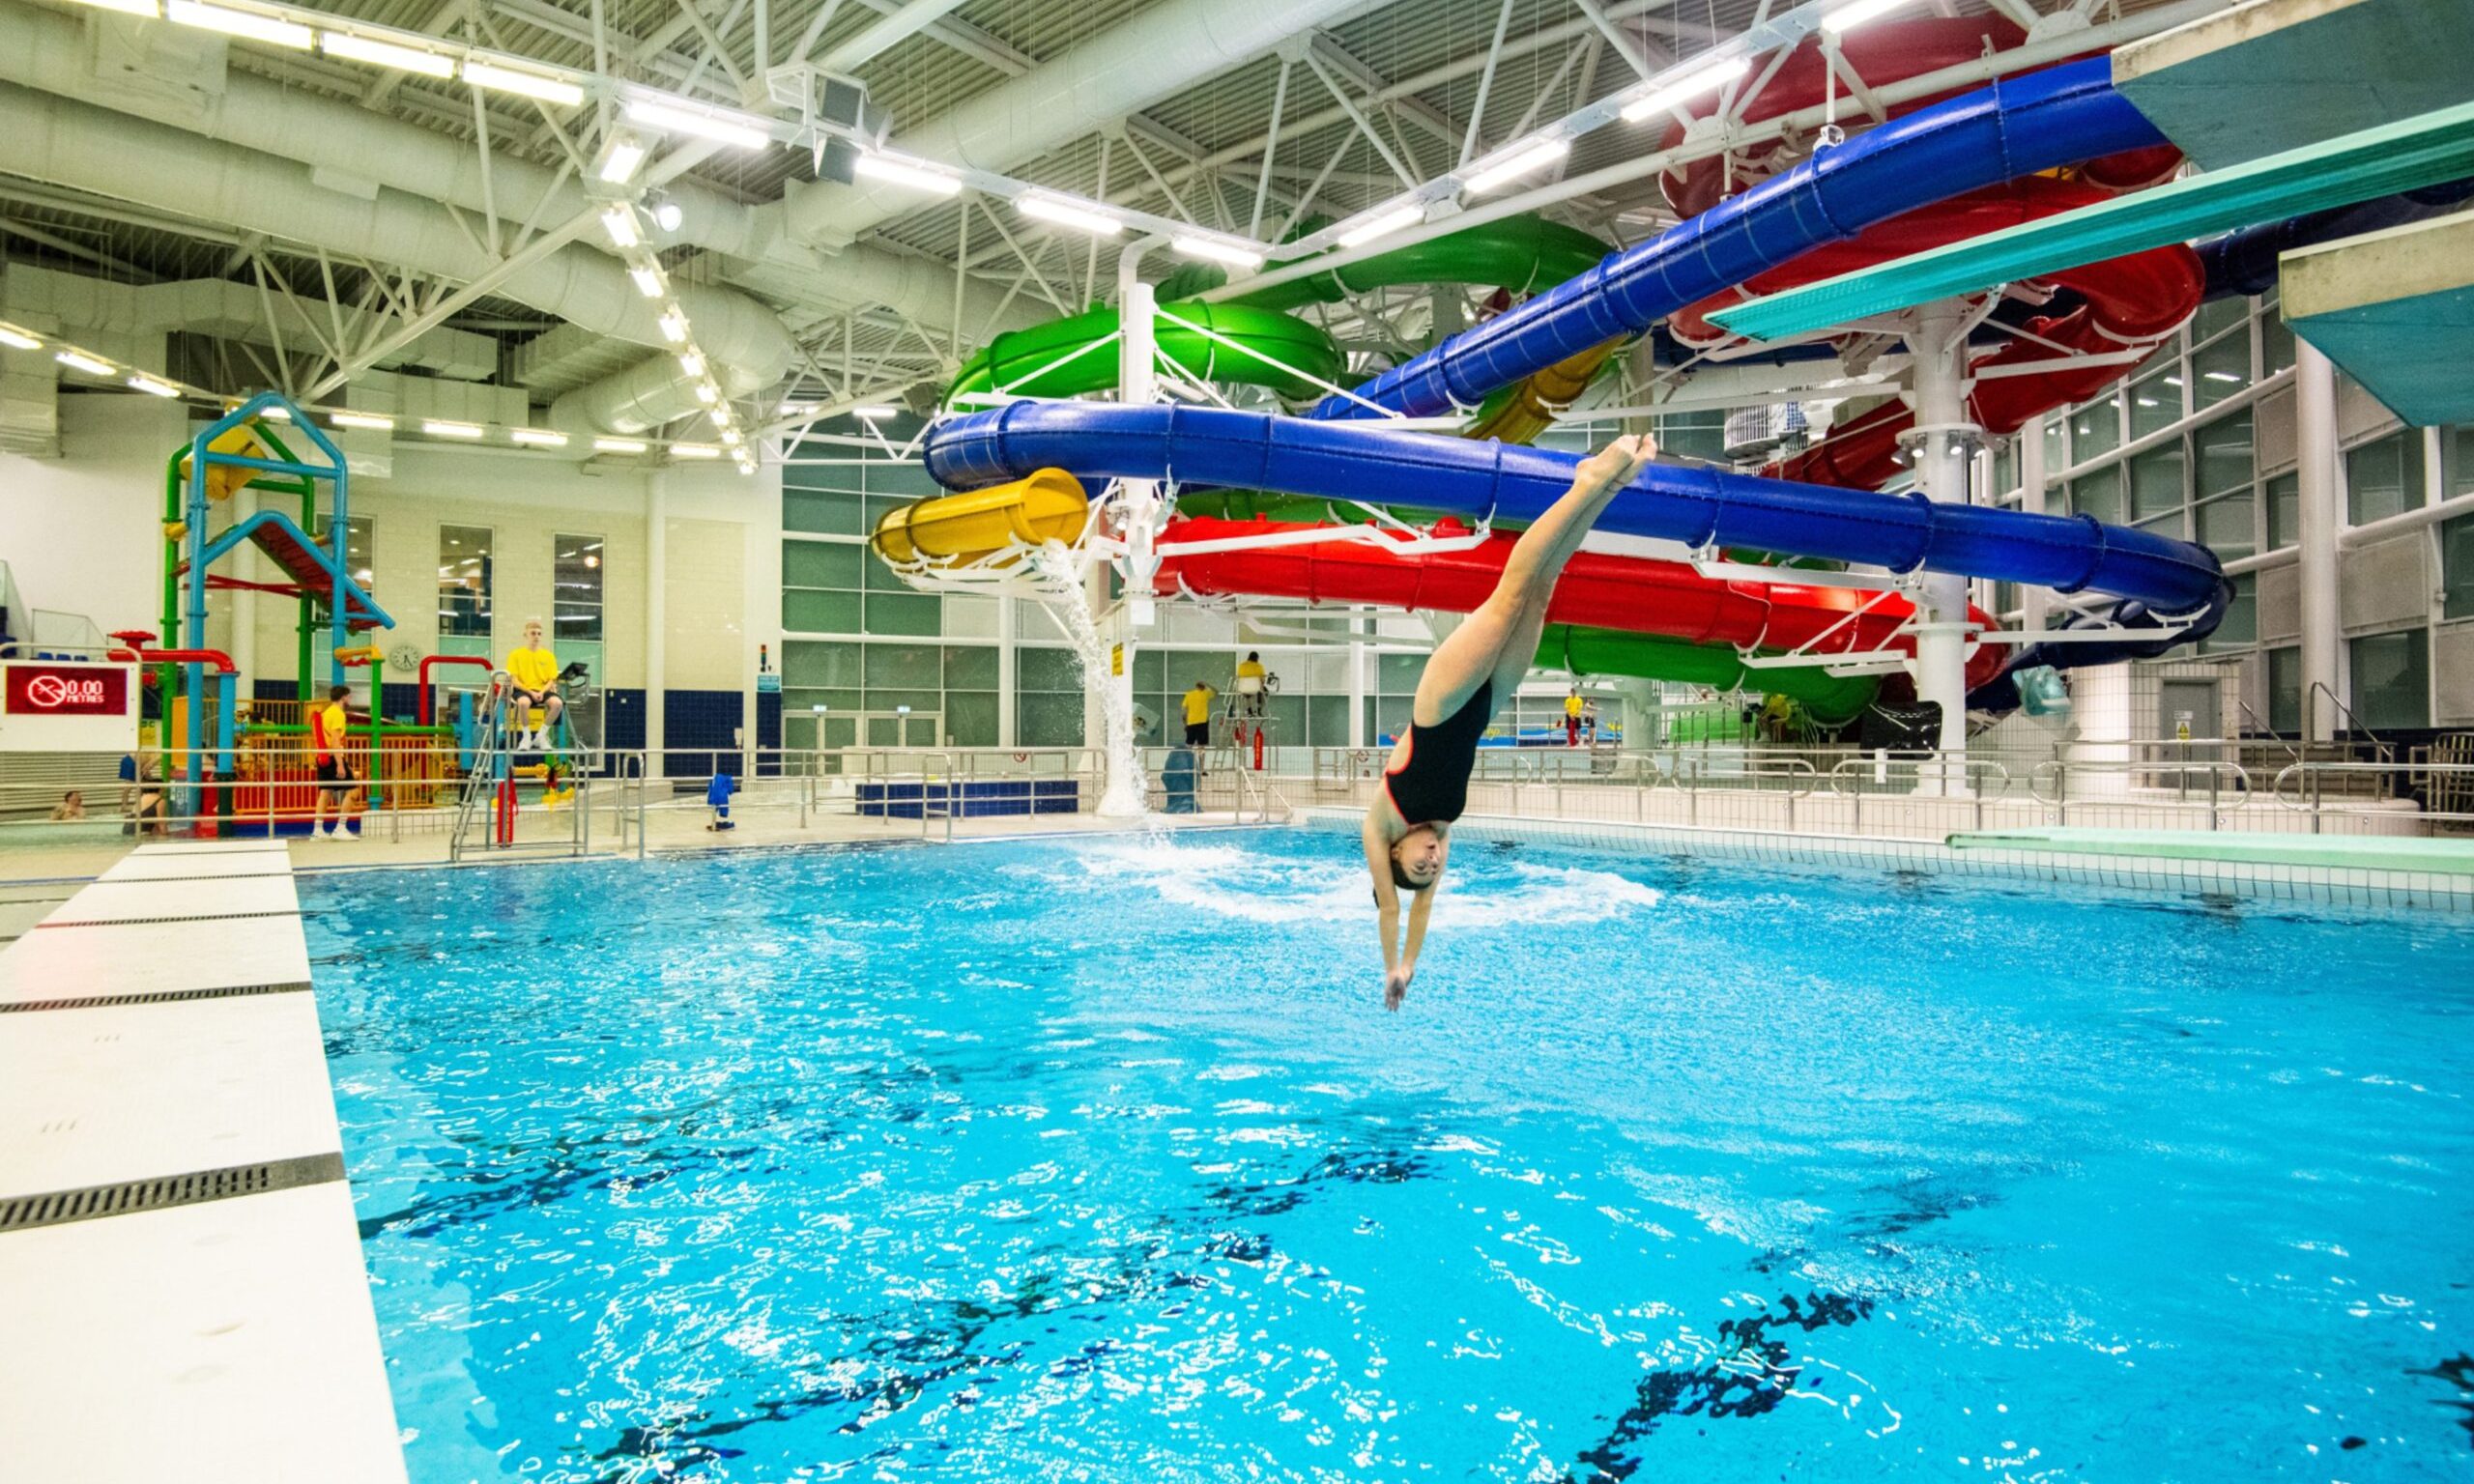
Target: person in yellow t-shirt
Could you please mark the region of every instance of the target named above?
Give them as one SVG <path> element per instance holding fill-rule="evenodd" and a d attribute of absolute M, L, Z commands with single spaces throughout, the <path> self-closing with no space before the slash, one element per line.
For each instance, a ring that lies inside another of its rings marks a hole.
<path fill-rule="evenodd" d="M 1247 715 L 1259 718 L 1264 712 L 1268 688 L 1267 671 L 1261 662 L 1258 651 L 1251 651 L 1237 665 L 1234 674 L 1236 691 Z"/>
<path fill-rule="evenodd" d="M 1576 684 L 1570 690 L 1564 703 L 1568 746 L 1578 746 L 1582 718 L 1586 705 Z"/>
<path fill-rule="evenodd" d="M 542 621 L 536 617 L 526 620 L 522 645 L 508 653 L 503 668 L 513 685 L 508 703 L 524 708 L 528 714 L 526 730 L 516 745 L 519 751 L 537 751 L 546 747 L 545 731 L 556 727 L 564 705 L 556 686 L 561 668 L 545 642 Z"/>
<path fill-rule="evenodd" d="M 1217 691 L 1205 681 L 1197 680 L 1193 688 L 1182 696 L 1182 702 L 1185 725 L 1185 743 L 1191 747 L 1207 746 L 1209 741 L 1210 712 Z"/>

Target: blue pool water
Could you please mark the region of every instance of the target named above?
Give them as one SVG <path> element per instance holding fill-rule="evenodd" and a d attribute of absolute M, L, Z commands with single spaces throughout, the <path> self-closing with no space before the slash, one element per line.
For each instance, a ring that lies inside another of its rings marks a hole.
<path fill-rule="evenodd" d="M 304 888 L 322 1014 L 398 1413 L 417 1484 L 472 1479 L 1845 1478 L 2366 1480 L 2474 1476 L 2474 929 L 2460 922 L 2107 898 L 1870 871 L 1835 873 L 1463 842 L 1408 1009 L 1387 1016 L 1355 838 L 1251 833 L 327 877 Z"/>

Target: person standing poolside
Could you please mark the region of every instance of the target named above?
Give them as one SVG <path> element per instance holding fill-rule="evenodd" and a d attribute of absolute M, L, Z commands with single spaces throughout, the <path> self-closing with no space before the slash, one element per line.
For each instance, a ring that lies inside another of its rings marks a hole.
<path fill-rule="evenodd" d="M 334 840 L 345 816 L 345 797 L 353 787 L 353 779 L 343 756 L 349 716 L 343 702 L 349 694 L 349 687 L 338 683 L 330 688 L 328 702 L 311 710 L 309 720 L 315 791 L 313 807 L 311 839 Z M 327 812 L 331 804 L 335 811 L 335 824 L 326 824 Z"/>
<path fill-rule="evenodd" d="M 546 733 L 556 727 L 564 705 L 556 686 L 561 667 L 546 643 L 541 620 L 535 616 L 525 623 L 522 645 L 508 653 L 503 667 L 513 686 L 509 703 L 524 706 L 529 716 L 538 713 L 539 721 L 531 721 L 516 744 L 516 751 L 536 752 L 547 749 Z"/>
<path fill-rule="evenodd" d="M 1378 910 L 1385 968 L 1385 1004 L 1396 1012 L 1414 975 L 1449 846 L 1449 828 L 1462 813 L 1478 748 L 1500 698 L 1512 694 L 1534 662 L 1556 580 L 1606 506 L 1654 455 L 1654 442 L 1646 435 L 1622 437 L 1580 463 L 1570 486 L 1519 538 L 1490 597 L 1432 651 L 1415 693 L 1410 724 L 1394 749 L 1380 790 L 1366 813 L 1362 834 Z M 1400 939 L 1400 894 L 1413 895 L 1404 945 Z"/>
<path fill-rule="evenodd" d="M 1568 746 L 1577 746 L 1580 739 L 1581 723 L 1585 709 L 1585 703 L 1575 684 L 1570 690 L 1564 703 Z"/>
<path fill-rule="evenodd" d="M 1185 727 L 1185 744 L 1190 747 L 1207 747 L 1209 743 L 1210 711 L 1217 693 L 1207 682 L 1198 679 L 1191 690 L 1183 695 L 1182 704 Z"/>

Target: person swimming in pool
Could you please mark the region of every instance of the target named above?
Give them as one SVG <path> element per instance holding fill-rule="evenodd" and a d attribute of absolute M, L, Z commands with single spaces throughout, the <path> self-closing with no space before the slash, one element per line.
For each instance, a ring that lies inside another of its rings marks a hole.
<path fill-rule="evenodd" d="M 1436 892 L 1448 857 L 1450 825 L 1462 813 L 1477 749 L 1500 699 L 1513 693 L 1534 662 L 1556 580 L 1606 506 L 1654 456 L 1654 443 L 1647 435 L 1621 437 L 1580 463 L 1570 486 L 1519 538 L 1490 597 L 1433 649 L 1415 693 L 1410 723 L 1395 747 L 1379 791 L 1364 817 L 1363 840 L 1377 904 L 1385 967 L 1385 1007 L 1397 1011 L 1414 975 Z M 1413 895 L 1404 944 L 1399 924 L 1401 893 Z"/>

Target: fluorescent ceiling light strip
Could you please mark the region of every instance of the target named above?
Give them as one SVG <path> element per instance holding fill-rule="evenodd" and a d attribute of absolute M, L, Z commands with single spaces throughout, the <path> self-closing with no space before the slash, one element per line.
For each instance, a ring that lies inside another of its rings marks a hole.
<path fill-rule="evenodd" d="M 1827 31 L 1842 34 L 1889 13 L 1905 4 L 1909 0 L 1853 0 L 1823 14 L 1820 25 Z"/>
<path fill-rule="evenodd" d="M 606 183 L 624 184 L 632 179 L 647 157 L 647 150 L 641 142 L 622 137 L 611 143 L 597 172 L 599 179 Z"/>
<path fill-rule="evenodd" d="M 1640 123 L 1679 105 L 1704 96 L 1745 74 L 1751 67 L 1750 57 L 1730 57 L 1694 66 L 1683 74 L 1665 82 L 1622 108 L 1621 117 L 1627 123 Z"/>
<path fill-rule="evenodd" d="M 673 457 L 690 459 L 714 459 L 721 456 L 721 449 L 715 444 L 688 442 L 676 442 L 669 447 Z"/>
<path fill-rule="evenodd" d="M 157 0 L 77 0 L 82 4 L 92 7 L 150 18 L 159 18 L 161 12 Z"/>
<path fill-rule="evenodd" d="M 310 27 L 270 15 L 201 3 L 197 0 L 169 0 L 165 15 L 176 23 L 212 30 L 279 47 L 304 51 L 312 48 L 315 34 Z"/>
<path fill-rule="evenodd" d="M 1251 270 L 1259 268 L 1265 260 L 1263 255 L 1247 247 L 1212 239 L 1189 236 L 1172 237 L 1171 246 L 1174 251 L 1184 256 L 1234 266 Z"/>
<path fill-rule="evenodd" d="M 860 418 L 872 421 L 890 418 L 898 414 L 898 409 L 888 406 L 870 405 L 852 408 L 853 414 Z"/>
<path fill-rule="evenodd" d="M 364 38 L 342 32 L 325 31 L 319 35 L 320 50 L 327 55 L 437 78 L 451 78 L 456 65 L 453 57 L 431 51 Z"/>
<path fill-rule="evenodd" d="M 40 350 L 43 343 L 37 338 L 13 329 L 0 328 L 0 344 L 12 349 L 26 351 Z"/>
<path fill-rule="evenodd" d="M 569 435 L 558 431 L 530 428 L 516 428 L 509 431 L 510 440 L 519 444 L 543 447 L 563 447 L 569 441 Z"/>
<path fill-rule="evenodd" d="M 709 411 L 708 416 L 712 423 L 727 434 L 731 429 L 733 415 L 729 407 L 725 404 L 713 406 Z"/>
<path fill-rule="evenodd" d="M 674 308 L 661 315 L 657 322 L 658 328 L 666 341 L 675 344 L 684 343 L 688 338 L 689 325 L 682 313 Z"/>
<path fill-rule="evenodd" d="M 596 438 L 593 442 L 593 448 L 598 452 L 619 454 L 643 454 L 648 445 L 643 441 L 615 438 Z"/>
<path fill-rule="evenodd" d="M 645 298 L 659 299 L 666 294 L 666 284 L 658 268 L 641 264 L 629 268 L 630 276 Z"/>
<path fill-rule="evenodd" d="M 1424 210 L 1421 206 L 1409 205 L 1385 213 L 1338 237 L 1338 244 L 1344 248 L 1354 248 L 1392 233 L 1420 223 L 1424 218 Z"/>
<path fill-rule="evenodd" d="M 526 70 L 504 67 L 475 59 L 466 59 L 461 70 L 463 79 L 471 85 L 488 90 L 507 93 L 568 107 L 580 105 L 585 96 L 582 86 L 566 79 Z"/>
<path fill-rule="evenodd" d="M 358 429 L 391 431 L 395 425 L 394 418 L 388 415 L 344 411 L 330 414 L 330 421 L 337 426 Z"/>
<path fill-rule="evenodd" d="M 959 193 L 964 184 L 959 178 L 926 166 L 881 155 L 862 154 L 853 161 L 853 170 L 858 175 L 943 196 L 952 196 Z"/>
<path fill-rule="evenodd" d="M 169 398 L 181 395 L 181 389 L 173 385 L 141 373 L 129 376 L 126 384 L 133 388 L 155 396 Z"/>
<path fill-rule="evenodd" d="M 467 440 L 475 440 L 482 437 L 485 430 L 478 424 L 449 420 L 428 419 L 421 422 L 421 430 L 424 434 L 435 437 Z"/>
<path fill-rule="evenodd" d="M 663 129 L 752 149 L 763 149 L 772 143 L 770 133 L 755 120 L 742 116 L 734 117 L 643 100 L 629 100 L 624 106 L 625 116 L 631 121 Z"/>
<path fill-rule="evenodd" d="M 702 378 L 705 371 L 705 363 L 700 353 L 692 349 L 677 356 L 677 362 L 683 374 L 692 378 Z"/>
<path fill-rule="evenodd" d="M 63 351 L 56 354 L 55 358 L 59 363 L 94 376 L 112 376 L 117 374 L 116 368 L 109 363 L 75 351 Z"/>
<path fill-rule="evenodd" d="M 1567 140 L 1551 139 L 1537 142 L 1512 154 L 1474 175 L 1464 186 L 1465 192 L 1473 195 L 1486 193 L 1530 173 L 1551 164 L 1568 155 L 1571 144 Z"/>
<path fill-rule="evenodd" d="M 1113 237 L 1121 235 L 1125 224 L 1122 219 L 1078 204 L 1051 196 L 1033 193 L 1018 198 L 1016 206 L 1022 214 L 1037 219 L 1070 227 L 1099 236 Z"/>
<path fill-rule="evenodd" d="M 615 246 L 624 249 L 638 246 L 642 241 L 640 228 L 632 209 L 624 205 L 617 205 L 606 210 L 602 216 L 605 231 Z"/>

